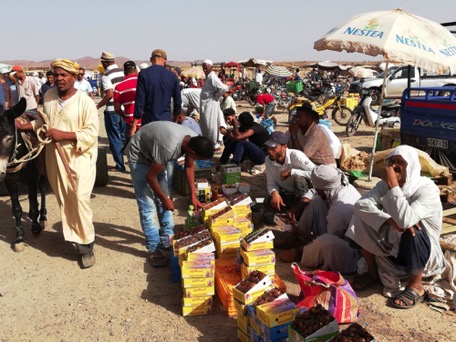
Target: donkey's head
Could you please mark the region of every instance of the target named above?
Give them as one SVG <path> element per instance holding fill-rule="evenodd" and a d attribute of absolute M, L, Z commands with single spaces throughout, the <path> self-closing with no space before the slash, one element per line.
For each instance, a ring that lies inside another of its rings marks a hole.
<path fill-rule="evenodd" d="M 26 106 L 26 102 L 25 98 L 21 98 L 21 100 L 14 106 L 6 110 L 0 104 L 0 182 L 5 178 L 7 165 L 14 151 L 15 147 L 15 124 L 14 120 L 25 112 Z"/>

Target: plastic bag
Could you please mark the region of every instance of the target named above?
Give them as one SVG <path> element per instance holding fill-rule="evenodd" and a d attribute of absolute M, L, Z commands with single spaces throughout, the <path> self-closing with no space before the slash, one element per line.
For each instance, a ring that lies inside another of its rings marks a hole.
<path fill-rule="evenodd" d="M 359 315 L 359 309 L 357 297 L 349 282 L 343 278 L 339 272 L 324 271 L 320 270 L 312 271 L 302 271 L 297 263 L 293 263 L 291 267 L 301 289 L 298 305 L 299 307 L 308 309 L 318 304 L 320 304 L 332 314 L 339 324 L 344 323 L 350 323 L 356 321 Z"/>

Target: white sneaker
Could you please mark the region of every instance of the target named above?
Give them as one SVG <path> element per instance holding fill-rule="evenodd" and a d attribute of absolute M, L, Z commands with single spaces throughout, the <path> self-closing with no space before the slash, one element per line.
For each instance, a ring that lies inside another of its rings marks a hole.
<path fill-rule="evenodd" d="M 253 175 L 255 175 L 259 174 L 264 173 L 265 169 L 265 165 L 263 164 L 259 165 L 257 165 L 253 166 L 250 172 Z"/>

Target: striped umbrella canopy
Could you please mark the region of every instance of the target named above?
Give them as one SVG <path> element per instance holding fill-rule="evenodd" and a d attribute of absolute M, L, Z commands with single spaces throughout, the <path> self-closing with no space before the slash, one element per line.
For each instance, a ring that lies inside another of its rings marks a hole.
<path fill-rule="evenodd" d="M 286 68 L 282 66 L 270 65 L 266 68 L 265 72 L 273 76 L 284 77 L 288 77 L 292 76 L 292 72 L 290 71 Z"/>

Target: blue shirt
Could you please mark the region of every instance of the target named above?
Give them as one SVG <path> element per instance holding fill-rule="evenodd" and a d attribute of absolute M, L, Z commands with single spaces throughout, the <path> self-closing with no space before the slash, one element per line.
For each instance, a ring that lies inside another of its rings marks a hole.
<path fill-rule="evenodd" d="M 178 115 L 181 111 L 181 97 L 179 81 L 175 74 L 161 66 L 157 65 L 153 65 L 139 72 L 136 92 L 134 118 L 142 118 L 142 127 L 150 122 L 159 121 L 172 121 L 171 104 L 171 98 L 174 104 L 173 114 Z"/>

